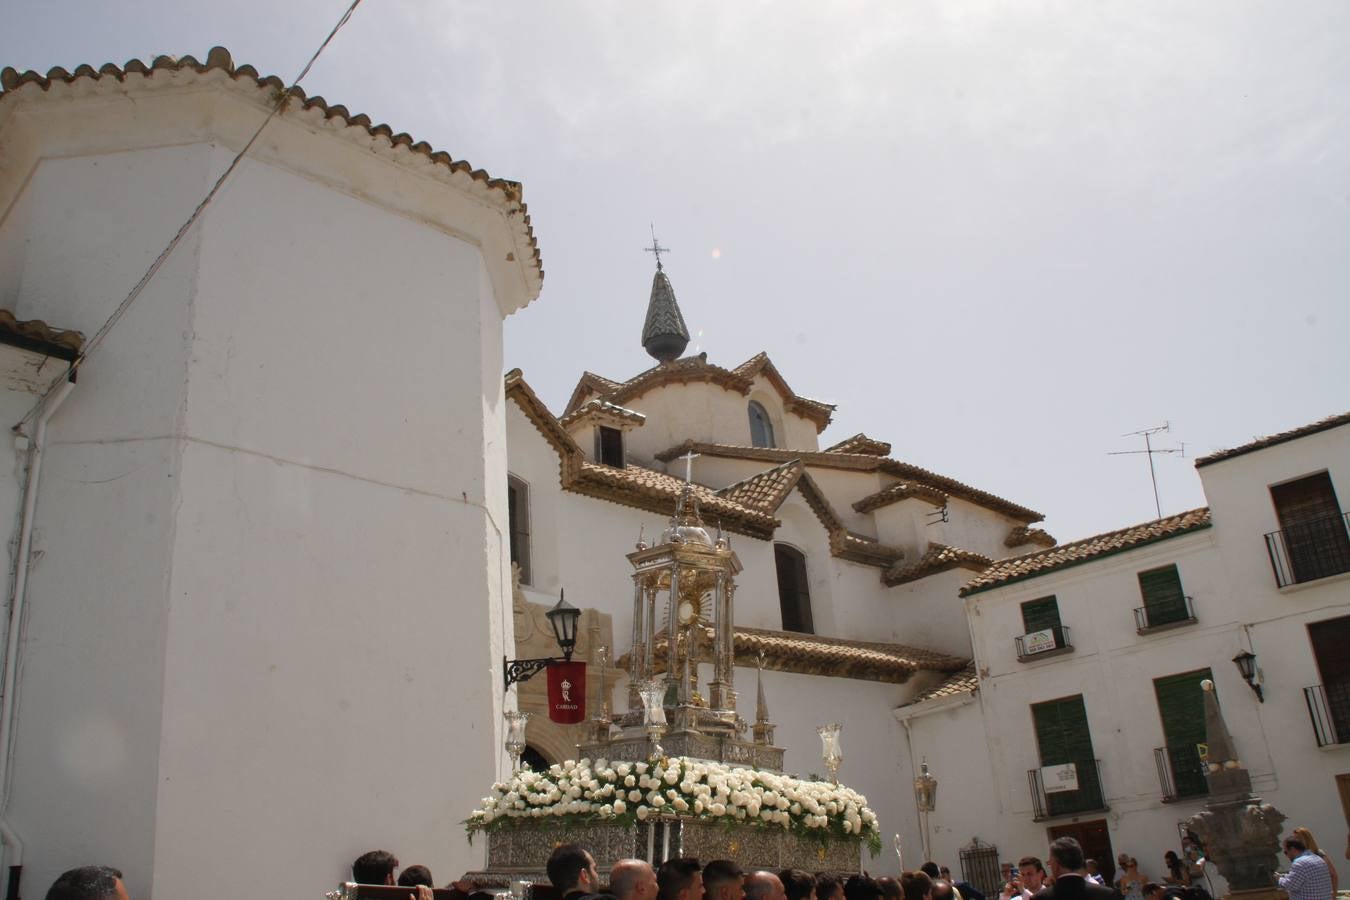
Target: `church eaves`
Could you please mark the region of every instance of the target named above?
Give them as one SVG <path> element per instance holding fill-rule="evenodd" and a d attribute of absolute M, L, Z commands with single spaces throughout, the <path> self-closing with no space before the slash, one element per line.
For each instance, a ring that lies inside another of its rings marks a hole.
<path fill-rule="evenodd" d="M 700 354 L 671 361 L 644 371 L 625 382 L 616 382 L 589 372 L 584 372 L 568 402 L 564 415 L 572 412 L 589 399 L 596 397 L 615 404 L 625 405 L 650 391 L 673 384 L 710 383 L 747 397 L 753 388 L 755 377 L 761 373 L 782 397 L 785 409 L 812 422 L 819 433 L 831 422 L 835 406 L 796 395 L 773 367 L 766 354 L 760 353 L 734 369 L 727 369 L 707 362 L 707 353 Z"/>
<path fill-rule="evenodd" d="M 388 124 L 374 124 L 368 115 L 351 113 L 345 106 L 328 104 L 321 96 L 308 97 L 301 87 L 289 87 L 277 76 L 262 76 L 251 65 L 236 66 L 229 51 L 219 46 L 211 48 L 204 63 L 191 56 L 157 56 L 149 65 L 135 58 L 120 66 L 108 62 L 97 69 L 85 63 L 72 72 L 58 66 L 48 70 L 45 75 L 31 70 L 20 72 L 9 66 L 0 71 L 0 121 L 4 121 L 5 101 L 21 98 L 26 89 L 40 90 L 43 94 L 66 98 L 84 96 L 98 90 L 127 94 L 134 89 L 155 89 L 184 80 L 227 82 L 233 86 L 254 88 L 263 107 L 270 108 L 282 91 L 289 91 L 288 103 L 278 117 L 296 118 L 317 130 L 340 131 L 357 145 L 401 164 L 420 157 L 462 184 L 476 186 L 482 199 L 505 214 L 515 248 L 507 260 L 522 266 L 532 299 L 539 293 L 543 277 L 542 260 L 519 182 L 497 178 L 403 132 L 396 133 Z"/>

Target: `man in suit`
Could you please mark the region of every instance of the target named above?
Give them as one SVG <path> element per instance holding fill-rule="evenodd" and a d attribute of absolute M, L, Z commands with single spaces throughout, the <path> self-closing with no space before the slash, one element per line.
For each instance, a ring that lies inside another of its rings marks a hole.
<path fill-rule="evenodd" d="M 564 900 L 593 900 L 599 898 L 614 900 L 611 894 L 599 893 L 600 879 L 594 859 L 588 851 L 576 844 L 564 844 L 555 849 L 546 863 L 546 872 L 551 883 Z"/>
<path fill-rule="evenodd" d="M 1053 884 L 1036 894 L 1037 900 L 1116 900 L 1115 891 L 1086 879 L 1084 852 L 1078 842 L 1070 837 L 1063 837 L 1051 842 L 1048 862 Z"/>

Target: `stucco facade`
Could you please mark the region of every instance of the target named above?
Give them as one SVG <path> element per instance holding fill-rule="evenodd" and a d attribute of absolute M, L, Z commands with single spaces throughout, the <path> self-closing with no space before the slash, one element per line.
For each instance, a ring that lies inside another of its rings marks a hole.
<path fill-rule="evenodd" d="M 20 662 L 5 823 L 22 842 L 25 894 L 39 894 L 60 870 L 98 860 L 122 867 L 132 896 L 219 898 L 236 894 L 241 864 L 276 896 L 315 896 L 343 879 L 354 856 L 380 845 L 445 872 L 476 865 L 457 820 L 502 769 L 500 661 L 511 644 L 500 321 L 538 293 L 538 274 L 513 189 L 495 188 L 298 97 L 278 116 L 164 266 L 80 370 L 78 382 L 51 420 L 35 513 Z M 273 91 L 215 51 L 207 65 L 168 62 L 147 72 L 8 83 L 0 99 L 0 299 L 14 314 L 95 335 L 267 115 Z M 25 473 L 17 466 L 0 502 L 10 502 Z"/>

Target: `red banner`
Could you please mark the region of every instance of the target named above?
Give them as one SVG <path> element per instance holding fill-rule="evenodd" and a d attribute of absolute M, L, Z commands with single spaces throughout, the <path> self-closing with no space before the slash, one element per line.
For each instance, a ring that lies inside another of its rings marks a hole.
<path fill-rule="evenodd" d="M 585 718 L 586 670 L 585 662 L 573 662 L 554 664 L 547 669 L 548 681 L 548 702 L 549 718 L 554 722 L 560 724 L 573 724 L 582 722 Z"/>

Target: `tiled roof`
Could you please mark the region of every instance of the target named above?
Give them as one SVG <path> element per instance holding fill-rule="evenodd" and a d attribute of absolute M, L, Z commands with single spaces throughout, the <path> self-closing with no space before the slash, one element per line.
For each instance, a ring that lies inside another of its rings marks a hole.
<path fill-rule="evenodd" d="M 853 508 L 860 513 L 864 513 L 911 498 L 918 498 L 938 507 L 945 506 L 948 500 L 947 495 L 928 485 L 910 481 L 897 482 L 854 503 Z"/>
<path fill-rule="evenodd" d="M 569 400 L 565 416 L 590 397 L 598 396 L 605 400 L 622 405 L 658 387 L 674 384 L 699 382 L 712 383 L 743 395 L 750 394 L 755 376 L 762 373 L 775 387 L 783 397 L 785 408 L 810 420 L 822 431 L 832 418 L 834 406 L 795 395 L 763 352 L 732 371 L 708 362 L 704 353 L 662 364 L 644 371 L 626 382 L 619 383 L 588 372 L 584 373 Z"/>
<path fill-rule="evenodd" d="M 915 581 L 936 574 L 958 568 L 979 572 L 990 566 L 992 562 L 989 558 L 976 552 L 932 542 L 929 548 L 919 560 L 910 564 L 895 564 L 884 572 L 882 578 L 883 582 L 889 586 L 895 586 Z"/>
<path fill-rule="evenodd" d="M 1224 460 L 1259 450 L 1350 423 L 1350 412 L 1331 416 L 1298 428 L 1261 438 L 1235 448 L 1217 452 L 1197 459 L 1195 466 L 1199 468 Z"/>
<path fill-rule="evenodd" d="M 111 81 L 122 84 L 134 81 L 165 79 L 178 73 L 208 76 L 217 71 L 230 80 L 255 85 L 270 107 L 277 92 L 288 90 L 288 86 L 277 76 L 262 76 L 250 65 L 235 66 L 229 51 L 221 47 L 213 47 L 203 63 L 190 56 L 158 56 L 149 65 L 134 58 L 120 67 L 110 62 L 96 69 L 89 65 L 80 65 L 72 73 L 60 67 L 51 68 L 45 75 L 32 71 L 19 72 L 9 66 L 0 71 L 0 103 L 29 84 L 46 93 L 57 87 L 84 81 L 96 82 Z M 486 172 L 401 132 L 397 133 L 387 124 L 374 124 L 365 114 L 353 114 L 342 105 L 330 105 L 321 97 L 308 97 L 300 87 L 290 87 L 288 109 L 306 118 L 338 121 L 347 127 L 359 129 L 374 143 L 379 143 L 390 149 L 403 148 L 499 194 L 504 202 L 520 245 L 528 249 L 538 280 L 543 278 L 542 263 L 526 206 L 522 201 L 522 188 L 518 182 L 490 177 Z"/>
<path fill-rule="evenodd" d="M 682 492 L 684 482 L 669 475 L 634 465 L 618 468 L 588 462 L 577 444 L 524 380 L 520 369 L 514 369 L 505 376 L 505 391 L 559 455 L 560 485 L 566 490 L 667 516 L 673 513 L 676 501 Z M 779 523 L 771 511 L 744 504 L 717 494 L 704 486 L 695 484 L 694 491 L 704 515 L 711 524 L 718 524 L 732 531 L 768 540 Z"/>
<path fill-rule="evenodd" d="M 599 419 L 615 419 L 637 425 L 643 424 L 646 417 L 640 413 L 597 398 L 592 398 L 559 420 L 564 427 L 568 427 L 578 421 L 594 416 Z"/>
<path fill-rule="evenodd" d="M 779 462 L 800 458 L 807 466 L 864 471 L 880 471 L 900 479 L 921 483 L 945 493 L 1026 523 L 1041 521 L 1045 517 L 1040 513 L 947 477 L 898 460 L 857 453 L 807 451 L 688 441 L 656 454 L 656 460 L 668 461 L 691 451 L 703 455 Z"/>
<path fill-rule="evenodd" d="M 1055 538 L 1042 529 L 1034 528 L 1024 525 L 1019 525 L 1011 529 L 1005 539 L 1004 545 L 1009 548 L 1014 548 L 1030 544 L 1037 544 L 1043 547 L 1054 547 L 1057 542 Z"/>
<path fill-rule="evenodd" d="M 890 443 L 873 439 L 862 433 L 858 433 L 825 449 L 826 453 L 856 453 L 884 457 L 890 454 L 892 447 Z"/>
<path fill-rule="evenodd" d="M 84 343 L 84 335 L 76 331 L 57 329 L 40 320 L 19 320 L 9 311 L 0 309 L 0 342 L 69 361 L 74 361 Z"/>
<path fill-rule="evenodd" d="M 927 701 L 974 693 L 979 689 L 979 680 L 973 660 L 964 668 L 954 673 L 933 687 L 919 694 L 906 705 L 911 705 Z"/>
<path fill-rule="evenodd" d="M 821 489 L 808 473 L 803 472 L 797 482 L 797 486 L 806 502 L 826 530 L 832 555 L 860 563 L 884 567 L 897 563 L 903 556 L 903 552 L 897 548 L 882 544 L 874 538 L 852 532 L 846 528 Z"/>
<path fill-rule="evenodd" d="M 961 595 L 966 596 L 996 587 L 1034 577 L 1053 571 L 1198 530 L 1211 527 L 1210 508 L 1203 507 L 1179 514 L 1065 544 L 1049 549 L 998 561 L 962 588 Z"/>
<path fill-rule="evenodd" d="M 919 670 L 957 672 L 967 664 L 967 660 L 928 650 L 890 643 L 861 641 L 790 632 L 776 631 L 736 626 L 733 630 L 733 644 L 736 662 L 743 666 L 754 666 L 762 652 L 766 669 L 805 674 L 844 677 L 890 683 L 903 683 Z M 656 640 L 653 656 L 658 671 L 664 670 L 666 638 L 664 631 Z M 711 653 L 712 630 L 707 628 L 708 640 L 702 643 L 706 653 Z M 625 665 L 627 660 L 619 660 L 619 666 Z"/>
<path fill-rule="evenodd" d="M 716 494 L 743 504 L 766 510 L 776 510 L 796 485 L 804 471 L 804 465 L 795 460 L 764 471 L 753 476 L 718 490 Z"/>

